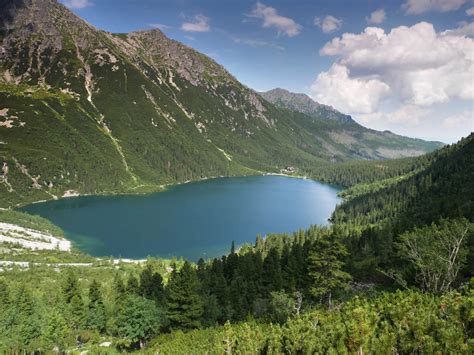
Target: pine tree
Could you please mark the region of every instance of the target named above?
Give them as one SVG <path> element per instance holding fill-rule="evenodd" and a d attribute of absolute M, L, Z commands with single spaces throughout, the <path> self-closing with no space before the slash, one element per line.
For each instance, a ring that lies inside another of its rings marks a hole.
<path fill-rule="evenodd" d="M 0 308 L 9 304 L 10 302 L 10 294 L 9 289 L 7 283 L 3 280 L 0 279 Z"/>
<path fill-rule="evenodd" d="M 200 294 L 200 283 L 195 270 L 192 267 L 190 263 L 186 261 L 179 272 L 175 268 L 170 277 L 166 290 L 166 294 L 167 316 L 170 322 L 171 327 L 175 329 L 189 329 L 199 327 L 201 318 L 203 314 L 203 301 Z"/>
<path fill-rule="evenodd" d="M 100 284 L 95 280 L 93 280 L 89 288 L 89 301 L 87 313 L 87 325 L 89 329 L 95 330 L 101 333 L 105 331 L 106 321 L 106 315 L 105 308 L 100 288 Z"/>
<path fill-rule="evenodd" d="M 291 249 L 289 245 L 285 243 L 285 245 L 282 252 L 281 261 L 281 265 L 283 284 L 284 289 L 289 292 L 291 291 L 295 291 L 296 287 L 296 281 L 293 277 L 293 274 L 289 264 L 290 262 L 290 257 Z"/>
<path fill-rule="evenodd" d="M 239 321 L 244 320 L 250 310 L 250 307 L 253 305 L 249 301 L 247 297 L 247 291 L 248 285 L 246 281 L 243 276 L 237 274 L 230 284 L 229 291 L 229 296 L 233 310 L 233 319 Z"/>
<path fill-rule="evenodd" d="M 19 341 L 23 348 L 32 342 L 35 338 L 39 337 L 40 333 L 39 321 L 38 316 L 31 291 L 23 285 L 20 285 L 15 294 L 13 305 L 14 312 L 13 313 L 13 321 L 15 325 L 11 330 L 11 334 Z"/>
<path fill-rule="evenodd" d="M 12 312 L 10 292 L 9 288 L 6 282 L 0 279 L 0 334 L 10 331 L 11 325 L 13 320 L 12 317 Z"/>
<path fill-rule="evenodd" d="M 163 279 L 161 275 L 157 272 L 153 272 L 151 265 L 147 265 L 143 270 L 140 275 L 140 282 L 139 291 L 140 295 L 148 299 L 153 300 L 158 304 L 162 304 L 164 297 Z"/>
<path fill-rule="evenodd" d="M 82 299 L 79 295 L 74 295 L 71 300 L 68 306 L 68 317 L 69 323 L 72 329 L 78 330 L 83 328 L 85 321 L 85 312 L 84 303 Z"/>
<path fill-rule="evenodd" d="M 268 296 L 270 292 L 274 291 L 278 291 L 283 288 L 282 269 L 281 271 L 280 256 L 278 251 L 276 248 L 272 248 L 265 259 L 263 265 L 263 283 L 266 291 Z"/>
<path fill-rule="evenodd" d="M 223 264 L 220 260 L 214 259 L 211 267 L 209 272 L 208 289 L 210 294 L 215 296 L 220 309 L 220 313 L 217 319 L 221 322 L 225 321 L 230 315 L 229 292 L 227 282 L 224 276 Z"/>
<path fill-rule="evenodd" d="M 259 233 L 256 238 L 255 245 L 255 250 L 261 252 L 265 251 L 264 250 L 264 247 L 265 243 L 261 235 Z"/>
<path fill-rule="evenodd" d="M 118 272 L 114 275 L 113 284 L 113 289 L 115 293 L 115 302 L 117 305 L 121 303 L 121 301 L 125 298 L 126 294 L 126 289 L 123 280 Z"/>
<path fill-rule="evenodd" d="M 128 294 L 139 294 L 139 282 L 137 278 L 132 274 L 130 274 L 128 280 L 127 279 L 126 292 Z"/>
<path fill-rule="evenodd" d="M 65 276 L 63 280 L 62 290 L 64 299 L 66 303 L 70 303 L 73 297 L 75 296 L 79 296 L 79 284 L 77 276 L 72 269 L 67 269 L 69 270 L 66 270 Z"/>
<path fill-rule="evenodd" d="M 60 313 L 54 310 L 47 315 L 46 322 L 44 329 L 42 338 L 46 346 L 47 350 L 53 350 L 54 347 L 61 351 L 65 350 L 67 344 L 70 336 L 70 332 L 67 326 L 66 322 L 64 318 Z"/>
<path fill-rule="evenodd" d="M 343 258 L 348 255 L 345 246 L 336 238 L 329 236 L 316 239 L 311 248 L 308 258 L 309 275 L 312 281 L 310 292 L 313 297 L 320 300 L 327 298 L 330 306 L 332 293 L 336 290 L 346 288 L 350 279 L 350 275 L 342 270 L 344 263 Z"/>

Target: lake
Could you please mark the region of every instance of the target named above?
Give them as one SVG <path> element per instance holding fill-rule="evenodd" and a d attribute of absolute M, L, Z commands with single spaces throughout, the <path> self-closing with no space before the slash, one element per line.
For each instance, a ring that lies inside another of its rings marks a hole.
<path fill-rule="evenodd" d="M 253 243 L 258 234 L 291 232 L 308 227 L 312 224 L 326 224 L 332 212 L 340 200 L 337 196 L 338 188 L 312 180 L 292 178 L 281 176 L 257 176 L 251 177 L 221 178 L 173 186 L 162 192 L 146 195 L 88 196 L 74 197 L 34 204 L 22 208 L 20 210 L 47 218 L 60 227 L 77 248 L 93 256 L 110 256 L 128 258 L 144 258 L 148 256 L 158 256 L 167 258 L 174 256 L 196 260 L 201 257 L 208 258 L 222 255 L 229 251 L 232 241 L 239 245 L 248 242 Z"/>

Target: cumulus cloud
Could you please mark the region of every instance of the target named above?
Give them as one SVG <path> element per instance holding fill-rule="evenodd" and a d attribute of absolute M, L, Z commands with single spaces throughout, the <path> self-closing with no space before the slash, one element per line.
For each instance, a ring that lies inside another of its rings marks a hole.
<path fill-rule="evenodd" d="M 351 78 L 349 68 L 336 62 L 329 71 L 320 73 L 311 87 L 315 100 L 335 107 L 344 112 L 357 113 L 371 113 L 376 109 L 380 100 L 386 96 L 390 91 L 390 87 L 385 83 L 376 77 L 356 78 Z"/>
<path fill-rule="evenodd" d="M 467 128 L 471 130 L 469 131 L 474 131 L 474 112 L 472 111 L 465 110 L 464 112 L 450 116 L 446 118 L 442 121 L 442 126 L 447 129 L 451 129 L 459 127 L 469 127 Z"/>
<path fill-rule="evenodd" d="M 200 14 L 193 16 L 193 21 L 188 22 L 184 22 L 181 26 L 181 30 L 188 32 L 208 32 L 210 31 L 209 18 L 201 14 Z"/>
<path fill-rule="evenodd" d="M 474 16 L 474 7 L 473 7 L 466 9 L 466 14 L 469 16 Z"/>
<path fill-rule="evenodd" d="M 255 7 L 250 14 L 246 15 L 249 17 L 261 19 L 263 20 L 263 27 L 266 28 L 275 27 L 277 30 L 279 35 L 285 35 L 289 37 L 293 37 L 297 35 L 301 32 L 302 26 L 295 22 L 293 19 L 279 15 L 276 9 L 272 7 L 267 6 L 258 1 Z"/>
<path fill-rule="evenodd" d="M 278 45 L 272 42 L 265 41 L 257 39 L 248 38 L 244 38 L 235 36 L 231 36 L 232 41 L 235 43 L 247 45 L 254 48 L 259 47 L 264 47 L 276 49 L 281 51 L 285 50 L 284 47 Z"/>
<path fill-rule="evenodd" d="M 386 18 L 386 14 L 384 9 L 379 9 L 377 10 L 372 12 L 370 16 L 366 18 L 367 22 L 370 24 L 379 24 L 383 22 Z"/>
<path fill-rule="evenodd" d="M 474 72 L 474 41 L 470 38 L 444 32 L 438 34 L 431 23 L 421 22 L 410 27 L 402 26 L 392 29 L 388 34 L 381 28 L 369 27 L 359 34 L 346 33 L 327 43 L 320 51 L 321 56 L 336 56 L 336 61 L 328 71 L 319 74 L 312 86 L 312 95 L 323 103 L 330 104 L 349 113 L 370 113 L 375 112 L 389 91 L 391 100 L 396 100 L 404 105 L 428 106 L 439 103 L 445 103 L 457 98 L 468 100 L 474 99 L 474 82 L 469 74 Z"/>
<path fill-rule="evenodd" d="M 358 114 L 357 117 L 360 121 L 366 124 L 370 124 L 376 122 L 384 122 L 390 124 L 396 124 L 406 126 L 417 126 L 428 118 L 429 118 L 433 111 L 427 108 L 414 105 L 410 104 L 407 105 L 403 105 L 396 109 L 390 112 L 375 112 L 364 114 Z"/>
<path fill-rule="evenodd" d="M 335 31 L 341 28 L 343 22 L 342 20 L 330 15 L 328 15 L 322 19 L 320 17 L 316 17 L 314 20 L 314 25 L 320 28 L 325 33 L 330 33 Z"/>
<path fill-rule="evenodd" d="M 432 11 L 441 12 L 446 12 L 458 10 L 462 6 L 470 0 L 407 0 L 402 6 L 406 13 L 414 15 Z"/>
<path fill-rule="evenodd" d="M 65 0 L 64 3 L 65 6 L 72 9 L 80 9 L 88 7 L 93 5 L 93 3 L 88 0 Z"/>
<path fill-rule="evenodd" d="M 474 22 L 470 22 L 470 23 L 464 21 L 459 23 L 459 27 L 454 29 L 447 30 L 443 32 L 444 35 L 457 36 L 474 36 Z"/>

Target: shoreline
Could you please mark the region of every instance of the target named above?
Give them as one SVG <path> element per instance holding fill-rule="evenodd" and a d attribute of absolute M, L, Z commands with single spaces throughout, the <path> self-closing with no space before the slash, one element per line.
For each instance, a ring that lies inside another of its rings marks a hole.
<path fill-rule="evenodd" d="M 62 195 L 55 198 L 38 200 L 26 203 L 20 203 L 16 205 L 5 208 L 0 208 L 5 210 L 12 209 L 14 210 L 20 208 L 30 205 L 47 202 L 79 197 L 94 196 L 131 196 L 147 195 L 150 194 L 163 192 L 170 188 L 177 186 L 217 179 L 234 178 L 238 178 L 264 176 L 278 176 L 306 180 L 312 180 L 322 184 L 333 186 L 343 189 L 341 186 L 315 179 L 305 175 L 292 175 L 283 173 L 263 172 L 258 172 L 258 174 L 240 175 L 227 175 L 213 176 L 190 180 L 188 180 L 181 182 L 156 185 L 139 185 L 131 188 L 131 190 L 147 186 L 152 188 L 150 191 L 138 192 L 129 191 L 123 192 L 110 192 L 106 191 L 99 193 L 81 193 L 75 190 L 66 190 Z M 71 191 L 74 191 L 74 193 L 67 194 Z"/>
<path fill-rule="evenodd" d="M 55 201 L 63 199 L 88 196 L 127 196 L 125 195 L 136 196 L 157 193 L 166 191 L 168 188 L 176 186 L 199 182 L 215 179 L 226 178 L 233 178 L 242 177 L 257 176 L 278 175 L 292 177 L 297 177 L 278 173 L 267 173 L 255 170 L 256 174 L 242 175 L 224 175 L 205 177 L 196 179 L 188 180 L 181 182 L 152 185 L 154 184 L 144 184 L 135 186 L 124 192 L 117 192 L 105 191 L 98 193 L 81 193 L 73 189 L 65 190 L 62 195 L 56 198 L 44 199 L 23 203 L 19 203 L 2 209 L 6 210 L 11 209 L 15 210 L 26 206 L 46 202 Z M 136 192 L 132 191 L 144 187 L 149 187 L 151 191 Z"/>

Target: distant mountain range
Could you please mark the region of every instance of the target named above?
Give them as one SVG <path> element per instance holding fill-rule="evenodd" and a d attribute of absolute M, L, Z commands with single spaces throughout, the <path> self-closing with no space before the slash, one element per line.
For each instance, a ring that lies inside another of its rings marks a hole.
<path fill-rule="evenodd" d="M 275 172 L 288 165 L 299 167 L 358 159 L 390 158 L 423 154 L 440 147 L 440 143 L 423 141 L 367 129 L 355 123 L 350 117 L 296 95 L 262 94 L 265 98 L 240 83 L 220 65 L 208 57 L 176 41 L 169 39 L 158 29 L 122 34 L 115 34 L 99 30 L 79 18 L 55 0 L 0 0 L 0 158 L 6 168 L 0 179 L 0 207 L 78 193 L 125 193 L 155 190 L 162 185 L 209 177 Z"/>

